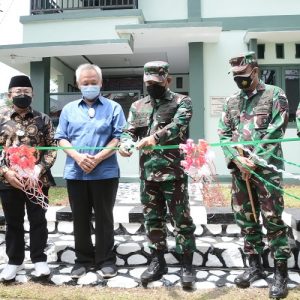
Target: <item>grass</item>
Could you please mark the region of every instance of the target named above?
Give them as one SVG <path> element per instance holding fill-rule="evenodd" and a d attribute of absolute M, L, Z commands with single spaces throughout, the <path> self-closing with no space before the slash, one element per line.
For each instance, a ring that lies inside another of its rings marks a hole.
<path fill-rule="evenodd" d="M 25 285 L 16 284 L 10 285 L 6 285 L 0 284 L 0 299 L 19 299 L 42 300 L 66 300 L 70 299 L 75 300 L 129 300 L 136 299 L 151 300 L 155 299 L 159 300 L 174 299 L 209 300 L 207 299 L 228 300 L 242 300 L 244 299 L 251 300 L 262 299 L 260 300 L 268 299 L 268 288 L 261 288 L 239 289 L 234 287 L 226 288 L 221 288 L 202 290 L 198 290 L 190 292 L 184 291 L 180 288 L 161 288 L 147 289 L 139 288 L 127 289 L 113 288 L 91 287 L 55 286 L 43 285 L 35 283 L 29 283 Z M 300 297 L 300 288 L 296 288 L 289 291 L 289 296 L 285 299 L 294 300 L 298 300 Z"/>
<path fill-rule="evenodd" d="M 49 189 L 49 197 L 50 205 L 55 206 L 53 205 L 64 206 L 69 205 L 67 191 L 65 187 L 54 187 Z M 288 195 L 284 195 L 285 207 L 288 208 L 300 208 L 300 200 L 298 200 Z M 230 207 L 230 200 L 231 186 L 229 185 L 221 185 L 222 194 L 224 195 L 226 205 Z M 286 193 L 300 197 L 300 185 L 286 185 L 285 190 Z"/>

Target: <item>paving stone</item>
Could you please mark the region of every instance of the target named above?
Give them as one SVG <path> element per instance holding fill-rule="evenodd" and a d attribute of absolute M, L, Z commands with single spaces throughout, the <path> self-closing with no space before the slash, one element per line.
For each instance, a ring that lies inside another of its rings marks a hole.
<path fill-rule="evenodd" d="M 26 275 L 17 275 L 15 279 L 17 281 L 15 282 L 22 283 L 27 283 L 28 281 L 28 279 Z"/>
<path fill-rule="evenodd" d="M 161 281 L 155 281 L 151 282 L 147 284 L 147 288 L 159 288 L 163 286 L 163 282 Z"/>
<path fill-rule="evenodd" d="M 108 280 L 107 285 L 108 286 L 112 288 L 133 288 L 138 286 L 138 282 L 130 278 L 120 275 Z"/>
<path fill-rule="evenodd" d="M 226 266 L 230 268 L 235 267 L 244 267 L 244 264 L 241 253 L 238 247 L 237 249 L 235 244 L 235 247 L 230 248 L 225 250 L 222 254 L 222 256 L 226 264 Z"/>
<path fill-rule="evenodd" d="M 198 271 L 196 274 L 196 278 L 200 279 L 204 279 L 208 277 L 209 273 L 206 271 Z"/>
<path fill-rule="evenodd" d="M 74 248 L 74 241 L 61 241 L 59 240 L 54 242 L 55 251 L 58 252 L 66 249 L 67 247 Z"/>
<path fill-rule="evenodd" d="M 205 281 L 207 282 L 196 282 L 195 284 L 195 288 L 198 289 L 211 289 L 216 288 L 216 284 L 213 282 L 209 282 Z"/>
<path fill-rule="evenodd" d="M 62 221 L 58 223 L 58 232 L 62 233 L 71 234 L 73 231 L 73 223 L 71 222 L 66 222 Z"/>
<path fill-rule="evenodd" d="M 126 240 L 124 236 L 115 236 L 114 239 L 115 239 L 115 243 L 118 242 L 125 242 Z"/>
<path fill-rule="evenodd" d="M 232 237 L 223 236 L 221 237 L 222 241 L 227 242 L 231 242 L 235 239 Z"/>
<path fill-rule="evenodd" d="M 207 281 L 211 282 L 215 282 L 219 280 L 219 277 L 214 275 L 210 275 L 207 279 Z"/>
<path fill-rule="evenodd" d="M 67 263 L 74 264 L 75 262 L 76 256 L 74 251 L 70 250 L 67 250 L 63 252 L 61 256 L 61 261 Z"/>
<path fill-rule="evenodd" d="M 74 235 L 66 234 L 64 235 L 60 235 L 59 238 L 60 240 L 65 241 L 69 241 L 73 242 L 74 245 Z"/>
<path fill-rule="evenodd" d="M 206 266 L 209 267 L 221 267 L 224 265 L 220 262 L 219 258 L 209 253 L 208 255 L 208 259 L 206 263 Z"/>
<path fill-rule="evenodd" d="M 193 265 L 198 266 L 202 266 L 203 262 L 203 258 L 199 253 L 195 252 L 194 251 L 193 260 Z"/>
<path fill-rule="evenodd" d="M 143 249 L 146 253 L 151 254 L 151 251 L 148 245 L 148 242 L 144 242 L 143 245 Z"/>
<path fill-rule="evenodd" d="M 51 221 L 47 220 L 47 228 L 49 233 L 55 232 L 56 228 L 56 223 L 53 221 Z"/>
<path fill-rule="evenodd" d="M 139 229 L 140 229 L 141 225 L 142 224 L 136 223 L 138 224 L 133 224 L 129 223 L 127 224 L 121 224 L 124 226 L 128 233 L 132 234 L 136 234 Z"/>
<path fill-rule="evenodd" d="M 230 270 L 229 273 L 233 275 L 238 275 L 244 272 L 244 270 L 238 269 L 232 269 L 234 270 Z"/>
<path fill-rule="evenodd" d="M 222 230 L 222 229 L 221 225 L 217 224 L 208 224 L 206 225 L 208 230 L 209 230 L 211 234 L 216 235 L 221 234 Z"/>
<path fill-rule="evenodd" d="M 289 278 L 295 282 L 296 282 L 300 284 L 300 275 L 297 273 L 295 273 L 289 272 Z"/>
<path fill-rule="evenodd" d="M 167 263 L 168 264 L 172 264 L 170 265 L 174 264 L 178 264 L 179 262 L 171 253 L 167 253 L 166 255 L 165 253 L 165 259 Z"/>
<path fill-rule="evenodd" d="M 117 256 L 116 259 L 116 265 L 119 266 L 124 266 L 125 264 L 125 263 L 124 259 L 122 259 Z"/>
<path fill-rule="evenodd" d="M 226 233 L 229 234 L 240 234 L 241 232 L 241 230 L 239 226 L 235 224 L 228 224 L 226 229 Z"/>
<path fill-rule="evenodd" d="M 132 236 L 132 240 L 137 242 L 144 241 L 145 238 L 142 236 Z"/>
<path fill-rule="evenodd" d="M 128 269 L 118 269 L 118 273 L 123 274 L 127 274 L 128 273 Z"/>
<path fill-rule="evenodd" d="M 262 288 L 264 287 L 268 287 L 268 284 L 266 280 L 262 279 L 255 281 L 252 283 L 251 284 L 252 287 L 258 287 Z"/>
<path fill-rule="evenodd" d="M 180 278 L 180 277 L 176 275 L 165 275 L 162 277 L 166 280 L 167 280 L 173 284 L 181 279 Z"/>
<path fill-rule="evenodd" d="M 77 282 L 78 285 L 93 285 L 100 282 L 101 281 L 101 277 L 97 273 L 89 272 L 88 273 L 80 277 Z"/>
<path fill-rule="evenodd" d="M 3 246 L 1 247 L 0 248 L 0 264 L 4 264 L 7 263 L 8 259 L 6 255 L 6 251 L 4 246 Z"/>
<path fill-rule="evenodd" d="M 68 267 L 66 268 L 62 268 L 60 271 L 61 274 L 70 274 L 72 270 L 73 267 Z"/>
<path fill-rule="evenodd" d="M 116 252 L 119 254 L 123 255 L 136 252 L 137 251 L 141 250 L 141 246 L 137 243 L 122 243 L 116 248 Z"/>
<path fill-rule="evenodd" d="M 226 277 L 227 281 L 232 282 L 232 284 L 237 276 L 237 274 L 235 275 L 231 275 L 233 274 L 229 275 Z"/>
<path fill-rule="evenodd" d="M 196 226 L 196 228 L 195 232 L 194 232 L 196 236 L 201 236 L 202 235 L 204 230 L 203 229 L 202 225 L 198 225 L 200 226 Z"/>
<path fill-rule="evenodd" d="M 128 257 L 127 262 L 130 265 L 138 265 L 145 264 L 147 263 L 147 259 L 143 256 L 139 254 L 135 254 Z"/>
<path fill-rule="evenodd" d="M 61 285 L 69 282 L 73 280 L 72 279 L 70 276 L 66 275 L 54 275 L 51 277 L 51 281 L 56 285 Z"/>
<path fill-rule="evenodd" d="M 132 270 L 129 271 L 129 274 L 133 277 L 139 279 L 142 273 L 148 268 L 145 267 L 141 267 L 143 268 L 136 268 Z"/>
<path fill-rule="evenodd" d="M 236 285 L 228 282 L 224 285 L 227 287 L 236 287 Z"/>
<path fill-rule="evenodd" d="M 225 272 L 221 270 L 210 270 L 209 273 L 217 276 L 221 276 L 226 275 L 226 272 Z"/>
<path fill-rule="evenodd" d="M 211 237 L 203 237 L 200 239 L 203 243 L 207 242 L 205 243 L 216 243 L 217 240 L 215 238 Z"/>
<path fill-rule="evenodd" d="M 168 269 L 168 273 L 174 273 L 179 272 L 181 268 L 179 268 L 169 267 Z"/>

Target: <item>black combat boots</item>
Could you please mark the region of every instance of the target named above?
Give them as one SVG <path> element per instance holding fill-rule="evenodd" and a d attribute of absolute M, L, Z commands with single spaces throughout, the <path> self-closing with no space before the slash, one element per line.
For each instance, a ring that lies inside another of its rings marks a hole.
<path fill-rule="evenodd" d="M 249 268 L 243 273 L 239 275 L 235 278 L 234 282 L 238 287 L 243 288 L 248 288 L 252 282 L 253 282 L 259 279 L 264 279 L 266 276 L 262 268 L 261 259 L 259 254 L 251 254 L 253 255 L 249 255 Z"/>
<path fill-rule="evenodd" d="M 164 260 L 164 255 L 163 251 L 154 250 L 152 254 L 153 256 L 152 260 L 150 264 L 146 270 L 142 273 L 141 277 L 141 281 L 143 285 L 147 285 L 148 283 L 153 281 L 158 280 L 165 274 L 167 274 L 168 270 L 165 259 Z"/>
<path fill-rule="evenodd" d="M 182 286 L 184 289 L 188 289 L 192 288 L 195 282 L 195 275 L 192 263 L 193 261 L 193 253 L 187 253 L 182 256 L 181 279 L 181 282 Z"/>
<path fill-rule="evenodd" d="M 274 263 L 275 267 L 275 271 L 273 281 L 269 291 L 269 298 L 277 299 L 284 298 L 288 295 L 287 283 L 288 279 L 287 261 L 285 260 L 275 260 Z"/>

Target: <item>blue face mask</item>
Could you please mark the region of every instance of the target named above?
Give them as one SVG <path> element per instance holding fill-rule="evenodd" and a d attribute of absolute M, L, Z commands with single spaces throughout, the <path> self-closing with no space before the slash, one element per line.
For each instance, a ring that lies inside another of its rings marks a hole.
<path fill-rule="evenodd" d="M 100 94 L 100 86 L 96 85 L 90 85 L 86 86 L 81 86 L 81 91 L 82 95 L 85 99 L 92 100 L 96 99 Z"/>

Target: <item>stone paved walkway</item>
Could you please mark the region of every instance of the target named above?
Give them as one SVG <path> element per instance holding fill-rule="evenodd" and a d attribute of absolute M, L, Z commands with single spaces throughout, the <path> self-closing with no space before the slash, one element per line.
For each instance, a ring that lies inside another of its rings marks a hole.
<path fill-rule="evenodd" d="M 130 224 L 128 220 L 128 211 L 133 207 L 139 204 L 139 183 L 120 184 L 115 211 L 115 250 L 117 254 L 118 275 L 112 279 L 104 280 L 99 272 L 89 272 L 77 280 L 71 278 L 70 274 L 75 258 L 72 222 L 57 222 L 56 213 L 61 207 L 51 207 L 47 213 L 49 236 L 47 249 L 48 261 L 52 274 L 46 278 L 35 278 L 32 273 L 34 269 L 29 258 L 29 250 L 25 254 L 25 269 L 19 272 L 16 281 L 22 283 L 30 281 L 42 281 L 50 284 L 61 285 L 76 285 L 105 286 L 113 288 L 132 288 L 141 286 L 139 278 L 150 258 L 150 253 L 144 232 L 140 230 L 141 224 Z M 201 215 L 202 212 L 198 187 L 190 184 L 190 199 L 192 210 L 197 225 L 196 236 L 197 249 L 193 263 L 195 267 L 197 279 L 194 289 L 201 289 L 214 288 L 233 285 L 234 278 L 243 271 L 246 266 L 242 252 L 242 239 L 239 235 L 239 230 L 235 224 L 230 224 L 225 227 L 220 224 L 208 225 L 206 219 Z M 169 267 L 168 272 L 161 280 L 150 283 L 148 287 L 176 286 L 180 284 L 180 270 L 175 253 L 171 251 L 165 255 Z M 289 261 L 289 267 L 293 269 L 289 270 L 289 289 L 300 285 L 299 265 L 299 255 L 295 251 L 296 255 Z M 7 262 L 5 251 L 5 228 L 1 228 L 0 237 L 0 272 Z M 267 287 L 273 276 L 268 268 L 268 277 L 264 280 L 254 282 L 251 287 Z M 168 239 L 169 248 L 175 247 L 174 239 L 171 235 Z M 267 252 L 264 260 L 271 267 L 272 260 Z M 29 227 L 27 221 L 24 228 L 28 231 Z M 28 232 L 25 238 L 28 246 Z M 169 228 L 171 233 L 173 228 Z"/>

